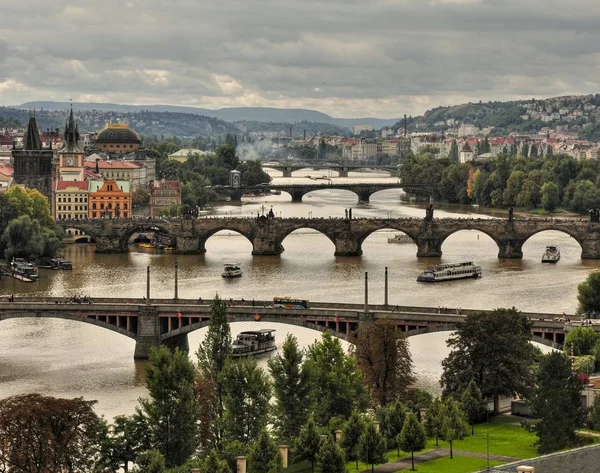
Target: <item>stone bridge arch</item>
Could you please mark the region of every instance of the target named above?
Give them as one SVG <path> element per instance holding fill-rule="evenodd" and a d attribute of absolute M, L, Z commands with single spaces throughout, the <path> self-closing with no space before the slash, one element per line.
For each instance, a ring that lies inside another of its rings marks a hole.
<path fill-rule="evenodd" d="M 66 235 L 67 230 L 71 229 L 78 230 L 82 232 L 90 237 L 92 241 L 95 241 L 98 234 L 95 230 L 94 226 L 88 223 L 80 222 L 74 220 L 72 221 L 68 221 L 68 223 L 64 221 L 57 221 L 56 223 L 64 230 Z"/>
<path fill-rule="evenodd" d="M 523 246 L 528 240 L 534 236 L 544 232 L 551 231 L 562 233 L 566 234 L 572 238 L 577 242 L 581 249 L 581 255 L 583 259 L 585 253 L 586 247 L 586 241 L 581 239 L 577 232 L 573 231 L 566 227 L 551 227 L 549 228 L 541 228 L 531 232 L 525 236 L 522 242 L 520 247 L 521 251 Z"/>
<path fill-rule="evenodd" d="M 198 253 L 206 253 L 206 242 L 217 233 L 223 231 L 229 231 L 244 236 L 250 243 L 253 247 L 253 255 L 254 253 L 254 247 L 255 239 L 254 235 L 229 223 L 224 223 L 223 225 L 219 225 L 206 231 L 202 232 L 197 235 L 198 241 Z"/>
<path fill-rule="evenodd" d="M 359 191 L 347 188 L 343 185 L 325 185 L 320 188 L 316 189 L 309 189 L 302 192 L 302 197 L 313 192 L 316 192 L 324 190 L 339 190 L 351 193 L 357 197 L 360 202 L 361 195 L 361 191 Z M 368 197 L 367 200 L 368 202 Z"/>
<path fill-rule="evenodd" d="M 358 239 L 359 245 L 362 251 L 362 246 L 365 240 L 374 233 L 385 230 L 393 230 L 397 232 L 401 232 L 405 234 L 410 238 L 411 238 L 415 245 L 418 244 L 418 238 L 419 232 L 416 232 L 413 228 L 409 229 L 401 225 L 394 225 L 391 221 L 389 225 L 380 227 L 374 228 L 369 229 L 360 235 L 359 235 Z"/>
<path fill-rule="evenodd" d="M 174 239 L 172 232 L 171 226 L 167 224 L 165 225 L 154 222 L 149 222 L 145 223 L 142 219 L 133 225 L 129 225 L 124 228 L 117 230 L 119 234 L 119 246 L 124 253 L 128 251 L 130 237 L 131 238 L 135 233 L 146 232 L 153 232 L 168 236 Z"/>
<path fill-rule="evenodd" d="M 295 225 L 287 227 L 287 228 L 277 235 L 276 242 L 282 253 L 285 249 L 283 245 L 283 241 L 291 234 L 296 231 L 304 229 L 307 229 L 315 231 L 324 236 L 336 247 L 336 241 L 335 236 L 328 231 L 324 228 L 320 228 L 320 226 L 310 222 L 311 221 L 301 222 Z"/>
<path fill-rule="evenodd" d="M 439 247 L 438 249 L 440 257 L 442 254 L 442 247 L 445 241 L 451 236 L 457 233 L 464 231 L 478 231 L 484 234 L 494 241 L 498 247 L 498 257 L 502 257 L 502 252 L 503 246 L 491 229 L 484 225 L 475 224 L 467 226 L 469 228 L 454 228 L 449 231 L 445 232 L 440 235 L 439 242 Z"/>

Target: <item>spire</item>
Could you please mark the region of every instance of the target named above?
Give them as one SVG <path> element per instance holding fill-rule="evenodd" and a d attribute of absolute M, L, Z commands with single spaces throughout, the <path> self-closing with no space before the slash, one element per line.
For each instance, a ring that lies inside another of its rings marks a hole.
<path fill-rule="evenodd" d="M 28 127 L 24 139 L 24 150 L 38 151 L 42 149 L 42 145 L 36 121 L 33 115 L 29 120 Z"/>
<path fill-rule="evenodd" d="M 64 137 L 64 147 L 60 152 L 69 153 L 81 153 L 82 151 L 79 145 L 79 136 L 78 127 L 76 123 L 74 118 L 72 105 L 71 103 L 71 107 L 68 121 L 66 125 Z"/>

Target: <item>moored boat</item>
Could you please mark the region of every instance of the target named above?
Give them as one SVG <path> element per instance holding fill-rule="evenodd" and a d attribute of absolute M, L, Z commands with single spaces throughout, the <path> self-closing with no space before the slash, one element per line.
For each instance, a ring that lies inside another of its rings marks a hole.
<path fill-rule="evenodd" d="M 241 265 L 238 263 L 228 263 L 224 264 L 224 270 L 222 274 L 222 277 L 226 278 L 230 278 L 241 277 L 243 273 L 242 274 Z"/>
<path fill-rule="evenodd" d="M 560 251 L 558 247 L 559 246 L 553 245 L 548 245 L 542 257 L 541 263 L 555 263 L 559 261 L 560 259 Z"/>
<path fill-rule="evenodd" d="M 37 280 L 38 276 L 38 269 L 36 265 L 21 258 L 13 258 L 11 265 L 11 270 L 12 276 L 25 282 L 31 282 Z"/>
<path fill-rule="evenodd" d="M 409 243 L 414 243 L 414 242 L 411 237 L 405 234 L 394 234 L 396 235 L 392 238 L 388 238 L 388 243 L 396 243 L 400 244 Z"/>
<path fill-rule="evenodd" d="M 260 329 L 262 330 L 247 331 L 241 332 L 236 338 L 232 345 L 232 357 L 237 358 L 257 355 L 276 350 L 275 339 L 273 333 L 276 329 Z"/>
<path fill-rule="evenodd" d="M 418 282 L 438 282 L 458 279 L 473 278 L 481 277 L 482 273 L 481 266 L 476 265 L 472 262 L 463 262 L 459 263 L 454 263 L 442 264 L 429 268 L 416 278 Z"/>

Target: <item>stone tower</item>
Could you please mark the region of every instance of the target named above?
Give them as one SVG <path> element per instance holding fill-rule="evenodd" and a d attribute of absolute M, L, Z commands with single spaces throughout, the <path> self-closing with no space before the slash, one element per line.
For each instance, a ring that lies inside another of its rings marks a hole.
<path fill-rule="evenodd" d="M 52 169 L 53 153 L 52 149 L 43 149 L 35 117 L 30 117 L 27 130 L 23 140 L 24 146 L 20 149 L 12 149 L 12 157 L 14 165 L 14 179 L 16 183 L 32 189 L 36 189 L 49 199 L 51 198 L 52 190 Z"/>

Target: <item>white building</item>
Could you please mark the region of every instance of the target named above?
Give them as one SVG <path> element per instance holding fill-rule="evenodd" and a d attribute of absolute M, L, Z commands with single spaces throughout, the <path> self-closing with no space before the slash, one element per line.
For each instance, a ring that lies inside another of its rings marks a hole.
<path fill-rule="evenodd" d="M 353 133 L 356 135 L 358 135 L 363 131 L 372 131 L 373 129 L 374 128 L 370 125 L 364 124 L 357 124 L 359 125 L 354 125 L 353 129 Z"/>

